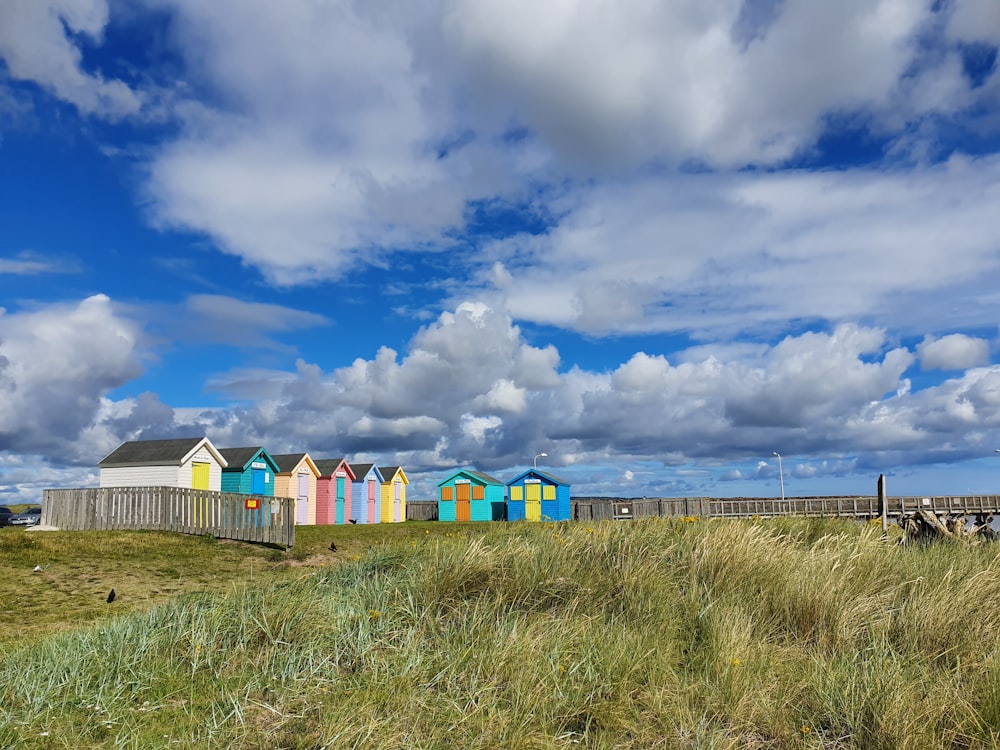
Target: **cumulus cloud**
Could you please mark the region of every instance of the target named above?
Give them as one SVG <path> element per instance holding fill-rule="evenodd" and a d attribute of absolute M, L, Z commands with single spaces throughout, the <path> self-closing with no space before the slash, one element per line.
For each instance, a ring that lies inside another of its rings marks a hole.
<path fill-rule="evenodd" d="M 0 315 L 0 451 L 24 453 L 43 453 L 54 459 L 72 462 L 81 455 L 75 442 L 97 417 L 104 394 L 138 376 L 142 370 L 138 326 L 115 313 L 109 297 L 96 295 L 74 305 L 54 305 L 34 311 Z"/>
<path fill-rule="evenodd" d="M 961 334 L 950 334 L 939 338 L 928 336 L 918 345 L 917 350 L 923 370 L 963 370 L 987 364 L 990 358 L 989 341 Z"/>
<path fill-rule="evenodd" d="M 702 345 L 674 361 L 660 353 L 640 351 L 609 371 L 560 370 L 557 350 L 529 345 L 509 315 L 478 301 L 461 305 L 415 334 L 404 355 L 386 348 L 347 367 L 326 371 L 301 359 L 293 372 L 241 371 L 232 377 L 240 396 L 258 380 L 262 396 L 248 406 L 175 409 L 151 392 L 120 400 L 109 400 L 107 392 L 138 375 L 140 356 L 134 324 L 116 315 L 109 299 L 98 296 L 82 302 L 0 317 L 0 456 L 36 456 L 54 469 L 76 464 L 80 478 L 121 441 L 204 432 L 219 446 L 265 443 L 272 452 L 306 450 L 315 456 L 340 455 L 405 465 L 417 487 L 432 488 L 436 474 L 469 463 L 489 472 L 525 465 L 537 453 L 545 452 L 552 471 L 571 472 L 595 494 L 703 494 L 711 466 L 770 455 L 777 446 L 786 457 L 825 456 L 821 461 L 788 465 L 788 477 L 880 471 L 907 461 L 942 462 L 980 454 L 1000 428 L 1000 367 L 972 367 L 938 385 L 911 392 L 906 382 L 918 355 L 891 342 L 883 330 L 846 324 L 829 331 L 787 336 L 775 345 L 750 348 Z M 732 469 L 719 480 L 774 479 L 772 461 L 761 461 L 755 470 Z M 631 481 L 595 468 L 614 464 L 630 466 Z M 945 344 L 976 347 L 976 342 L 942 338 Z"/>
<path fill-rule="evenodd" d="M 779 443 L 799 453 L 881 451 L 932 444 L 934 433 L 960 422 L 989 426 L 1000 414 L 1000 398 L 986 384 L 999 376 L 989 369 L 911 395 L 903 385 L 916 355 L 904 348 L 891 346 L 883 330 L 844 324 L 827 333 L 805 333 L 734 357 L 722 346 L 716 358 L 710 345 L 699 347 L 697 357 L 672 363 L 663 355 L 639 352 L 609 372 L 588 372 L 576 367 L 559 373 L 556 350 L 530 347 L 507 315 L 476 302 L 446 313 L 415 336 L 405 356 L 383 347 L 376 356 L 330 372 L 300 361 L 295 376 L 269 379 L 274 397 L 223 416 L 217 410 L 187 415 L 233 442 L 245 438 L 339 454 L 391 452 L 393 462 L 405 462 L 415 473 L 473 460 L 485 471 L 518 464 L 544 449 L 556 467 L 612 460 L 644 461 L 670 465 L 770 454 Z M 240 383 L 254 374 L 240 373 Z"/>
<path fill-rule="evenodd" d="M 83 67 L 79 38 L 85 37 L 98 44 L 110 18 L 107 0 L 6 0 L 0 7 L 0 58 L 5 64 L 7 74 L 13 79 L 33 82 L 74 106 L 82 113 L 115 119 L 137 113 L 142 105 L 141 96 L 121 80 L 107 80 L 99 72 L 88 72 Z"/>

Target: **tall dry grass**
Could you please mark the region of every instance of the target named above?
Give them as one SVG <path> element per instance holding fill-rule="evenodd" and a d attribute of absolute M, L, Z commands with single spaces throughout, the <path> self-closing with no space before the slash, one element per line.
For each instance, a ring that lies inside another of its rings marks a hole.
<path fill-rule="evenodd" d="M 1000 746 L 1000 653 L 996 640 L 1000 604 L 994 595 L 1000 571 L 996 547 L 906 547 L 884 542 L 875 530 L 846 523 L 813 520 L 684 522 L 655 520 L 597 524 L 499 524 L 486 530 L 458 525 L 444 537 L 418 536 L 375 547 L 355 561 L 279 585 L 236 586 L 228 594 L 186 596 L 146 614 L 101 622 L 97 627 L 50 638 L 0 660 L 0 746 L 33 747 L 712 748 L 992 748 Z"/>

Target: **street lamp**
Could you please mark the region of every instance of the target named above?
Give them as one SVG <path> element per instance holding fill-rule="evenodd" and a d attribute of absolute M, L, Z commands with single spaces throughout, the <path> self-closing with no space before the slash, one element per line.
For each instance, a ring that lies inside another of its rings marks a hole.
<path fill-rule="evenodd" d="M 534 466 L 534 469 L 537 470 L 537 459 L 540 457 L 547 457 L 547 453 L 543 452 L 534 456 L 533 462 Z"/>
<path fill-rule="evenodd" d="M 781 489 L 781 499 L 783 503 L 785 500 L 785 496 L 783 480 L 782 459 L 781 453 L 776 452 L 772 454 L 778 458 L 779 470 L 779 478 Z"/>

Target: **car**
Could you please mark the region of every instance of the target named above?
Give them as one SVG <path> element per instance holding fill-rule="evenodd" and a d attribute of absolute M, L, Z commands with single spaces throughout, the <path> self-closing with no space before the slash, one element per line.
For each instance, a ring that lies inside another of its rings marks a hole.
<path fill-rule="evenodd" d="M 15 514 L 9 507 L 5 506 L 0 506 L 0 526 L 9 525 L 10 520 Z"/>
<path fill-rule="evenodd" d="M 41 514 L 41 508 L 36 506 L 25 509 L 20 513 L 15 514 L 10 517 L 9 524 L 12 526 L 31 526 L 40 524 Z"/>

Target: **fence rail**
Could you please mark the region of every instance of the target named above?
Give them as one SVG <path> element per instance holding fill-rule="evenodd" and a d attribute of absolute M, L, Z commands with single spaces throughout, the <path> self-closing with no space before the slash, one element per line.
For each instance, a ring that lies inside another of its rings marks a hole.
<path fill-rule="evenodd" d="M 295 520 L 293 499 L 160 486 L 71 489 L 44 489 L 41 523 L 67 530 L 153 530 L 205 535 L 250 542 L 279 544 L 290 548 L 294 543 Z M 247 507 L 256 503 L 256 509 Z"/>

